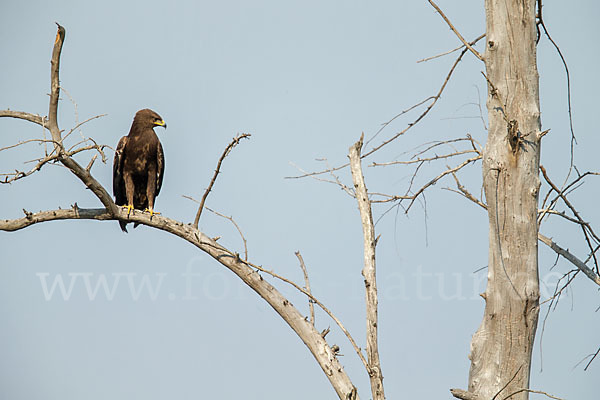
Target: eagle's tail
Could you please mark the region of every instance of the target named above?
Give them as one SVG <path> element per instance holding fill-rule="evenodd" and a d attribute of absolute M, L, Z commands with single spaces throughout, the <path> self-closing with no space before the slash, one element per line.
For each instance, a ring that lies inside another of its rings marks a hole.
<path fill-rule="evenodd" d="M 126 227 L 127 223 L 123 221 L 119 221 L 119 225 L 120 225 L 122 231 L 126 233 L 128 233 L 127 229 Z"/>

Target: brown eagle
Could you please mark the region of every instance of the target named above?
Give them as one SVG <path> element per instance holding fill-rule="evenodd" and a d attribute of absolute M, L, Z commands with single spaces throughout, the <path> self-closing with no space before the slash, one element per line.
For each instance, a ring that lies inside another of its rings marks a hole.
<path fill-rule="evenodd" d="M 113 167 L 113 191 L 116 205 L 126 207 L 129 215 L 132 209 L 144 210 L 153 215 L 155 198 L 159 193 L 162 185 L 164 170 L 164 155 L 162 146 L 153 128 L 156 126 L 167 127 L 163 119 L 155 112 L 149 109 L 142 109 L 136 113 L 128 135 L 121 138 L 115 151 Z M 127 233 L 126 222 L 119 221 L 122 230 Z"/>

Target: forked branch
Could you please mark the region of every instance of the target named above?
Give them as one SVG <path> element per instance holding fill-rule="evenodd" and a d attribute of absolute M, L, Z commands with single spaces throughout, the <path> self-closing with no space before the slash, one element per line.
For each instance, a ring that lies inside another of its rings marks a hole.
<path fill-rule="evenodd" d="M 302 269 L 305 283 L 305 288 L 308 293 L 311 293 L 310 284 L 308 274 L 304 260 L 302 256 L 299 251 L 296 251 L 295 254 L 299 261 L 301 269 Z M 314 309 L 313 300 L 309 298 L 310 323 L 314 326 L 315 324 L 315 316 Z"/>
<path fill-rule="evenodd" d="M 368 157 L 394 141 L 406 133 L 420 122 L 433 108 L 439 100 L 458 65 L 468 50 L 467 48 L 464 48 L 455 60 L 436 94 L 427 98 L 406 110 L 398 114 L 383 124 L 381 128 L 366 142 L 368 143 L 376 137 L 396 119 L 408 111 L 424 105 L 429 102 L 424 110 L 411 122 L 403 129 L 373 148 L 366 152 L 361 154 L 361 159 Z M 350 164 L 346 163 L 345 164 L 319 171 L 304 173 L 302 175 L 285 177 L 287 179 L 296 179 L 325 174 L 340 170 L 347 167 Z M 476 44 L 484 35 L 469 43 L 472 45 Z"/>
<path fill-rule="evenodd" d="M 76 204 L 69 209 L 52 210 L 33 213 L 24 210 L 26 216 L 11 220 L 0 220 L 0 230 L 13 231 L 25 228 L 34 224 L 51 221 L 72 219 L 117 220 L 133 222 L 171 233 L 185 240 L 205 252 L 234 273 L 270 305 L 294 331 L 306 345 L 324 372 L 340 399 L 345 400 L 358 400 L 357 391 L 337 359 L 336 354 L 321 334 L 286 298 L 257 272 L 259 268 L 248 262 L 240 259 L 239 255 L 222 246 L 190 224 L 186 224 L 156 214 L 152 215 L 133 209 L 129 214 L 115 204 L 107 191 L 90 173 L 92 162 L 85 168 L 78 164 L 72 157 L 74 149 L 71 153 L 64 148 L 57 119 L 57 112 L 60 88 L 58 79 L 61 50 L 65 36 L 65 29 L 59 25 L 51 61 L 51 90 L 48 119 L 37 117 L 27 113 L 17 113 L 6 110 L 0 112 L 0 116 L 17 118 L 40 124 L 51 132 L 54 149 L 51 156 L 67 168 L 85 184 L 103 204 L 106 208 L 80 209 Z M 222 156 L 210 186 L 204 197 L 204 201 L 215 181 L 222 161 L 231 149 L 240 139 L 250 135 L 244 134 L 237 137 L 228 147 Z"/>
<path fill-rule="evenodd" d="M 467 42 L 464 38 L 453 25 L 442 11 L 432 0 L 429 0 L 429 2 L 436 10 L 456 35 L 466 48 L 468 48 L 479 60 L 484 61 L 483 57 L 472 47 L 470 43 Z"/>
<path fill-rule="evenodd" d="M 551 189 L 557 193 L 557 200 L 559 197 L 571 211 L 581 227 L 585 239 L 596 267 L 596 272 L 597 274 L 599 265 L 592 242 L 593 240 L 596 244 L 600 243 L 600 238 L 594 231 L 589 223 L 583 220 L 579 213 L 573 204 L 569 201 L 565 192 L 566 189 L 561 190 L 550 179 L 546 170 L 541 164 L 540 169 L 545 180 L 551 188 Z"/>
<path fill-rule="evenodd" d="M 64 148 L 57 118 L 58 112 L 58 104 L 60 91 L 59 76 L 60 59 L 62 48 L 66 33 L 64 27 L 57 23 L 57 34 L 53 49 L 51 61 L 51 91 L 50 96 L 48 118 L 40 117 L 30 113 L 22 112 L 17 113 L 6 110 L 0 112 L 0 115 L 21 119 L 36 123 L 41 125 L 50 131 L 54 148 L 52 159 L 58 161 L 70 170 L 74 174 L 93 192 L 112 215 L 119 216 L 118 208 L 112 199 L 110 195 L 98 181 L 84 168 L 76 162 Z M 51 160 L 45 160 L 46 163 Z"/>
<path fill-rule="evenodd" d="M 600 276 L 594 271 L 586 265 L 586 263 L 574 255 L 569 251 L 560 246 L 551 239 L 539 232 L 538 233 L 538 240 L 545 244 L 559 256 L 561 256 L 583 272 L 591 281 L 600 286 Z M 453 174 L 458 190 L 453 190 L 484 209 L 487 210 L 487 204 L 484 203 L 471 194 L 460 182 L 455 174 Z M 539 214 L 546 212 L 545 210 L 540 210 Z"/>

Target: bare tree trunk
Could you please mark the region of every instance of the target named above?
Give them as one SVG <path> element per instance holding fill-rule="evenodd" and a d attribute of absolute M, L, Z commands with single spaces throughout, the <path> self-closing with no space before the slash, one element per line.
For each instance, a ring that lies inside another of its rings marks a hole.
<path fill-rule="evenodd" d="M 470 357 L 469 392 L 481 399 L 503 399 L 520 390 L 529 388 L 531 358 L 539 312 L 538 256 L 537 237 L 537 212 L 539 184 L 540 122 L 538 74 L 536 62 L 536 39 L 535 0 L 485 0 L 487 39 L 485 56 L 488 84 L 489 133 L 483 160 L 483 183 L 488 206 L 489 226 L 489 248 L 488 285 L 483 296 L 486 302 L 483 320 L 472 340 Z M 528 399 L 528 391 L 521 391 L 510 399 Z"/>
<path fill-rule="evenodd" d="M 376 240 L 371 206 L 362 170 L 360 154 L 363 144 L 364 134 L 362 134 L 360 140 L 349 148 L 350 165 L 356 197 L 361 218 L 361 223 L 363 230 L 364 254 L 364 267 L 362 273 L 364 280 L 366 296 L 366 323 L 367 343 L 366 348 L 368 359 L 368 372 L 370 380 L 373 400 L 385 400 L 383 381 L 378 348 L 378 301 L 376 279 Z"/>

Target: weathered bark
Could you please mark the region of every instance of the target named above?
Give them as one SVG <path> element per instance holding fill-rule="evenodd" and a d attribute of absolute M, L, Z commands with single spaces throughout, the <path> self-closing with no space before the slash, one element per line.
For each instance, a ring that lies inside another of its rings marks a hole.
<path fill-rule="evenodd" d="M 364 133 L 358 142 L 352 145 L 349 150 L 350 165 L 356 197 L 361 218 L 361 223 L 363 231 L 364 253 L 364 267 L 362 273 L 364 278 L 366 297 L 366 323 L 367 343 L 366 348 L 368 360 L 368 372 L 370 380 L 372 396 L 373 400 L 385 400 L 383 381 L 383 377 L 380 362 L 378 347 L 378 303 L 376 279 L 376 240 L 371 205 L 367 191 L 362 170 L 360 153 L 363 145 Z"/>
<path fill-rule="evenodd" d="M 531 356 L 539 313 L 539 284 L 538 280 L 537 211 L 539 185 L 540 123 L 538 75 L 536 60 L 535 0 L 486 0 L 487 39 L 485 56 L 488 84 L 489 133 L 483 160 L 483 181 L 489 216 L 489 248 L 488 285 L 483 296 L 486 302 L 483 320 L 471 343 L 471 364 L 468 390 L 479 398 L 497 399 L 529 386 Z M 528 392 L 523 391 L 510 398 L 515 400 L 528 398 Z"/>

